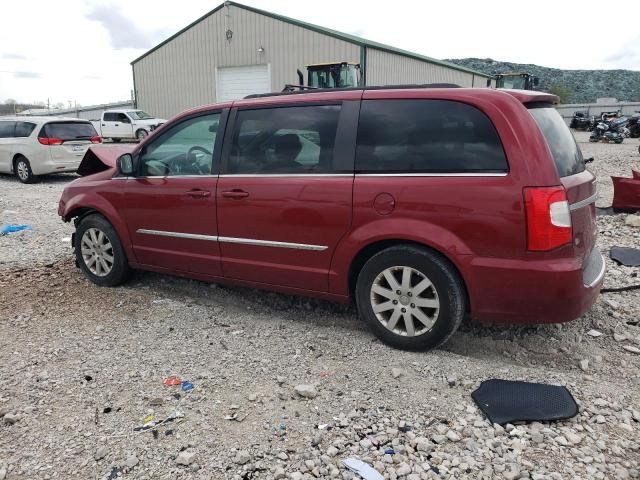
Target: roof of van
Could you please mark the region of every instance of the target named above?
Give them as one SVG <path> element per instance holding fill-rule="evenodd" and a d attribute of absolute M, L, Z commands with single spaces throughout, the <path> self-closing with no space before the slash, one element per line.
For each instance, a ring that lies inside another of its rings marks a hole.
<path fill-rule="evenodd" d="M 0 121 L 9 121 L 34 122 L 43 123 L 55 121 L 65 121 L 82 122 L 86 122 L 90 123 L 89 120 L 72 117 L 43 116 L 14 116 L 10 117 L 0 117 Z"/>

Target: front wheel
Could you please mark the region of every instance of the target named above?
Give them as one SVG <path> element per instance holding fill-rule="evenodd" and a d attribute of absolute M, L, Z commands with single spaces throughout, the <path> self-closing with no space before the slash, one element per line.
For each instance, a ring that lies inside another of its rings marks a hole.
<path fill-rule="evenodd" d="M 148 132 L 147 131 L 143 129 L 139 129 L 136 133 L 136 137 L 138 141 L 142 141 L 143 140 L 148 136 Z"/>
<path fill-rule="evenodd" d="M 466 302 L 466 298 L 462 281 L 457 272 L 446 259 L 437 254 L 415 246 L 407 245 L 400 245 L 383 250 L 368 260 L 359 274 L 356 287 L 356 300 L 359 314 L 381 341 L 395 348 L 410 350 L 427 350 L 441 345 L 456 331 L 463 319 Z"/>
<path fill-rule="evenodd" d="M 101 215 L 93 214 L 82 219 L 77 226 L 75 238 L 75 246 L 76 261 L 87 277 L 94 283 L 101 286 L 116 286 L 124 282 L 130 274 L 130 269 L 127 258 L 119 238 L 113 226 Z"/>
<path fill-rule="evenodd" d="M 16 158 L 14 165 L 14 169 L 17 179 L 21 182 L 25 184 L 36 183 L 37 177 L 33 173 L 28 159 L 22 156 Z"/>

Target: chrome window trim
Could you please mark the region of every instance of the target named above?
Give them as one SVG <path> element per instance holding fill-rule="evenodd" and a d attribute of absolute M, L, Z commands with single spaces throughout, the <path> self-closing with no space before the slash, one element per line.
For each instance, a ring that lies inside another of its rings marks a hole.
<path fill-rule="evenodd" d="M 285 178 L 294 177 L 352 177 L 355 175 L 352 173 L 342 173 L 338 174 L 324 173 L 297 173 L 293 174 L 221 174 L 219 178 L 254 178 L 267 177 L 271 178 L 276 177 L 281 177 Z"/>
<path fill-rule="evenodd" d="M 466 172 L 434 173 L 414 173 L 408 172 L 406 173 L 356 173 L 356 177 L 504 177 L 508 175 L 508 172 L 493 173 L 485 172 Z"/>
<path fill-rule="evenodd" d="M 591 196 L 585 199 L 575 203 L 569 205 L 570 212 L 584 207 L 596 202 L 598 196 L 597 192 Z"/>
<path fill-rule="evenodd" d="M 207 235 L 164 231 L 147 229 L 138 229 L 135 233 L 170 237 L 220 242 L 223 243 L 228 243 L 270 247 L 279 248 L 285 248 L 301 250 L 318 251 L 325 251 L 329 246 L 273 241 L 232 237 L 211 236 Z"/>
<path fill-rule="evenodd" d="M 141 179 L 156 178 L 170 179 L 171 178 L 216 178 L 219 176 L 217 175 L 206 174 L 208 175 L 179 175 L 157 176 L 140 176 L 136 177 L 132 176 L 120 177 L 112 177 L 113 180 Z"/>
<path fill-rule="evenodd" d="M 164 231 L 145 229 L 138 229 L 135 233 L 144 234 L 162 236 L 170 237 L 175 238 L 182 238 L 200 240 L 213 241 L 218 242 L 218 236 L 213 236 L 198 234 L 194 234 L 174 232 Z"/>
<path fill-rule="evenodd" d="M 229 237 L 218 237 L 219 242 L 226 243 L 240 244 L 281 248 L 285 248 L 301 250 L 322 251 L 326 250 L 329 247 L 325 246 L 285 242 L 272 241 L 253 239 Z"/>

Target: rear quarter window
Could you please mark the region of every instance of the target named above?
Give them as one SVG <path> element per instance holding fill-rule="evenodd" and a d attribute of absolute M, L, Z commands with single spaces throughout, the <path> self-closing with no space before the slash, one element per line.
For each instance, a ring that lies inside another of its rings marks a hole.
<path fill-rule="evenodd" d="M 17 137 L 29 137 L 35 128 L 37 126 L 33 123 L 27 122 L 17 122 L 16 126 L 15 135 Z"/>
<path fill-rule="evenodd" d="M 529 111 L 536 122 L 546 140 L 553 157 L 560 177 L 565 177 L 577 174 L 583 172 L 586 168 L 581 150 L 578 146 L 573 135 L 556 109 L 546 104 L 538 105 L 529 106 Z"/>
<path fill-rule="evenodd" d="M 0 138 L 10 138 L 14 137 L 15 127 L 16 122 L 10 121 L 0 121 Z"/>
<path fill-rule="evenodd" d="M 358 173 L 446 173 L 507 172 L 508 164 L 498 133 L 490 120 L 484 113 L 472 106 L 459 102 L 443 100 L 367 100 L 362 102 L 357 139 L 356 168 Z"/>

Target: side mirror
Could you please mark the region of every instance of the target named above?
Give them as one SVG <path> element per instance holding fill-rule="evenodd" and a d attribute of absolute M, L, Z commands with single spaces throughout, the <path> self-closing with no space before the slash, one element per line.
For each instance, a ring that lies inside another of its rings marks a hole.
<path fill-rule="evenodd" d="M 117 160 L 117 166 L 119 173 L 125 176 L 132 176 L 134 172 L 133 159 L 132 154 L 122 154 Z"/>

